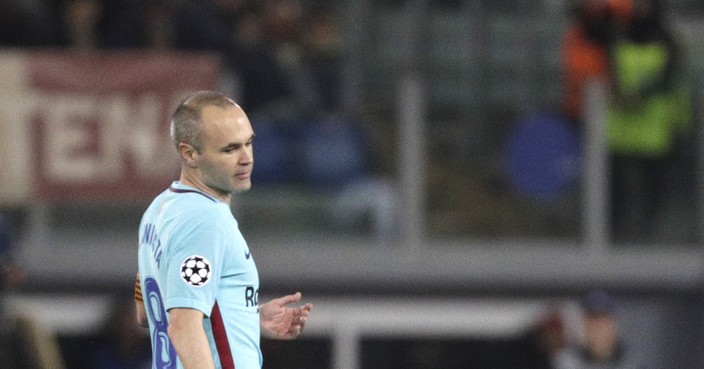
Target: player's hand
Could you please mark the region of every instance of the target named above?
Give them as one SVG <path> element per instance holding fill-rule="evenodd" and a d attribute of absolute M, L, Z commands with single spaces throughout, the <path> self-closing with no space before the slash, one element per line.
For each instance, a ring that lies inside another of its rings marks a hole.
<path fill-rule="evenodd" d="M 294 294 L 276 298 L 264 304 L 260 305 L 260 324 L 262 333 L 265 337 L 277 339 L 294 339 L 303 331 L 310 312 L 314 307 L 310 302 L 302 306 L 293 307 L 288 305 L 297 303 L 301 300 L 302 294 L 298 292 Z"/>

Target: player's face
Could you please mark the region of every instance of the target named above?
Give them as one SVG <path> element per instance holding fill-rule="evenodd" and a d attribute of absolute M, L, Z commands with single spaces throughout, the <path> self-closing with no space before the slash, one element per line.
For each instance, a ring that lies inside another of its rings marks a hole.
<path fill-rule="evenodd" d="M 251 176 L 253 165 L 253 149 L 252 142 L 254 133 L 248 118 L 242 109 L 234 106 L 223 108 L 212 106 L 203 108 L 202 117 L 202 147 L 198 156 L 198 167 L 203 183 L 212 190 L 223 195 L 229 195 L 233 193 L 248 190 L 251 186 Z"/>

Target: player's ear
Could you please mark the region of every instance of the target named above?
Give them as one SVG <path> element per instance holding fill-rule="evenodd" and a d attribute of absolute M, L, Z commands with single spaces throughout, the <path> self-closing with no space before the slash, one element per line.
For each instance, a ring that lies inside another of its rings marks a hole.
<path fill-rule="evenodd" d="M 178 152 L 181 159 L 184 163 L 190 167 L 196 167 L 196 161 L 198 154 L 197 150 L 191 145 L 186 143 L 180 143 L 178 146 Z"/>

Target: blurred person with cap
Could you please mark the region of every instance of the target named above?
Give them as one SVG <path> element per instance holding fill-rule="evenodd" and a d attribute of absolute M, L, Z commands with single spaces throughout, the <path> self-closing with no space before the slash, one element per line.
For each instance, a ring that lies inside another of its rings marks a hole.
<path fill-rule="evenodd" d="M 558 367 L 562 369 L 642 369 L 647 368 L 630 354 L 621 335 L 615 314 L 616 310 L 616 301 L 603 290 L 594 290 L 583 296 L 580 302 L 583 321 L 583 341 L 576 344 L 561 358 Z"/>
<path fill-rule="evenodd" d="M 548 306 L 537 318 L 537 319 L 524 334 L 519 337 L 516 347 L 518 348 L 513 356 L 507 354 L 507 359 L 512 360 L 510 367 L 519 367 L 523 369 L 558 369 L 558 361 L 563 352 L 569 348 L 562 311 L 558 306 Z"/>

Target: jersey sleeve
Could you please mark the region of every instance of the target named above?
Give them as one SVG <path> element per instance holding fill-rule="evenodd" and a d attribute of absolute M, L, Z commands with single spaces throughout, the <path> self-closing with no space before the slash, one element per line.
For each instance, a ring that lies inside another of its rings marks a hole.
<path fill-rule="evenodd" d="M 165 273 L 166 287 L 164 294 L 166 311 L 173 308 L 191 308 L 201 311 L 206 317 L 210 316 L 215 300 L 222 269 L 227 238 L 224 224 L 211 214 L 200 214 L 196 212 L 191 214 L 181 227 L 175 232 L 169 248 Z"/>

